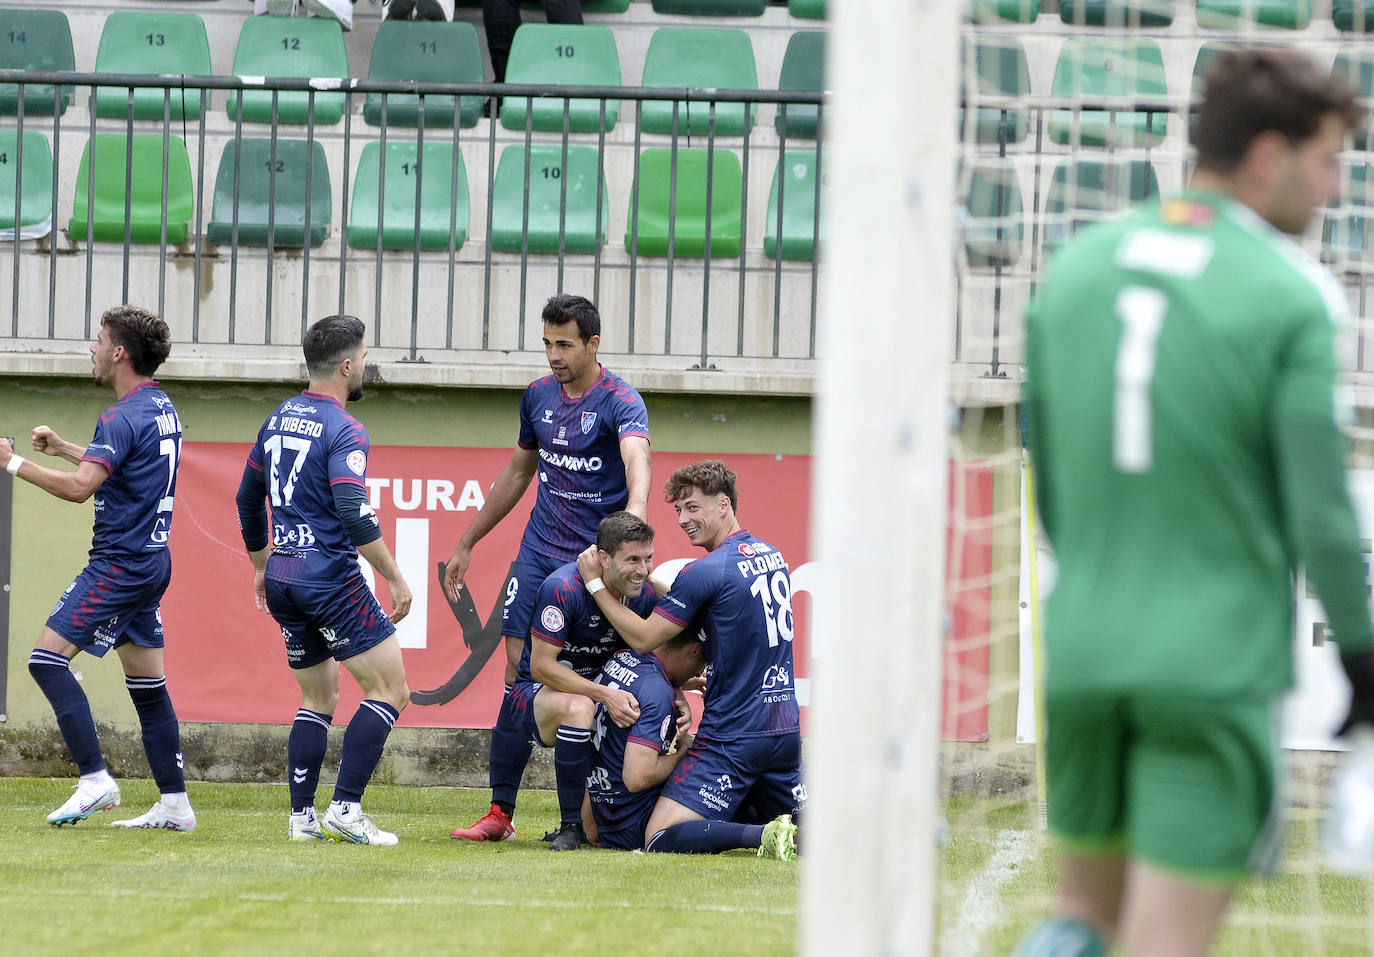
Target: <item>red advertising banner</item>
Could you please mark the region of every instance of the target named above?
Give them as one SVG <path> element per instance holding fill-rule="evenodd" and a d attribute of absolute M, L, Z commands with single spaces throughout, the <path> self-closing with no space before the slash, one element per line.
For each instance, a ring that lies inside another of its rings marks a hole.
<path fill-rule="evenodd" d="M 493 724 L 503 689 L 504 652 L 499 634 L 504 585 L 534 499 L 533 484 L 521 504 L 476 547 L 462 602 L 452 607 L 439 586 L 439 568 L 483 503 L 487 491 L 510 457 L 511 449 L 372 446 L 367 485 L 384 534 L 416 598 L 409 616 L 397 626 L 413 700 L 398 723 L 419 727 L 484 728 Z M 167 635 L 166 668 L 173 681 L 178 715 L 185 721 L 289 724 L 298 708 L 299 691 L 287 667 L 280 634 L 269 616 L 256 610 L 251 589 L 253 573 L 237 528 L 234 497 L 248 449 L 243 444 L 186 442 L 179 472 L 172 546 L 174 576 L 162 608 Z M 809 556 L 810 459 L 806 456 L 730 455 L 725 460 L 739 475 L 740 523 L 782 550 L 792 570 L 796 615 L 794 652 L 799 696 L 804 706 L 809 700 L 809 610 L 823 579 Z M 655 565 L 683 564 L 701 554 L 678 529 L 673 509 L 652 493 L 648 518 L 657 531 Z M 954 627 L 987 627 L 987 590 L 980 587 L 959 592 Z M 976 482 L 955 499 L 980 516 L 991 513 L 991 470 L 975 467 L 988 481 Z M 946 731 L 960 738 L 976 740 L 986 729 L 986 707 L 977 728 L 978 714 L 961 710 Z M 706 455 L 654 452 L 655 490 L 672 470 Z M 352 715 L 360 697 L 355 683 L 343 679 L 338 715 Z M 968 680 L 978 658 L 959 651 L 960 698 L 970 695 Z M 991 555 L 986 543 L 964 541 L 963 550 Z M 987 658 L 984 640 L 980 668 L 985 700 Z M 383 582 L 380 592 L 384 608 L 390 605 Z"/>

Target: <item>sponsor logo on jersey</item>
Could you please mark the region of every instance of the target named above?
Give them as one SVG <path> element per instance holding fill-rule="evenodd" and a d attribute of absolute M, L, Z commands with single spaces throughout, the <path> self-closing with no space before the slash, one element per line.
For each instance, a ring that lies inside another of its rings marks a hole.
<path fill-rule="evenodd" d="M 716 784 L 721 790 L 726 791 L 731 790 L 733 787 L 732 780 L 728 774 L 723 774 L 717 778 Z"/>
<path fill-rule="evenodd" d="M 315 544 L 316 538 L 310 525 L 306 523 L 300 523 L 293 526 L 275 524 L 273 531 L 273 544 L 277 547 L 309 547 Z"/>
<path fill-rule="evenodd" d="M 565 622 L 564 616 L 560 609 L 553 605 L 549 605 L 544 608 L 541 613 L 541 622 L 548 631 L 558 631 L 564 628 Z"/>
<path fill-rule="evenodd" d="M 356 449 L 349 453 L 346 459 L 346 465 L 353 473 L 359 476 L 363 476 L 366 469 L 366 455 L 362 450 Z"/>
<path fill-rule="evenodd" d="M 673 717 L 671 714 L 666 716 L 663 720 L 660 732 L 660 739 L 667 742 L 669 735 L 669 731 L 673 724 Z"/>
<path fill-rule="evenodd" d="M 551 423 L 552 421 L 553 411 L 550 409 L 545 409 L 543 412 L 543 416 L 541 421 L 544 423 Z"/>
<path fill-rule="evenodd" d="M 797 811 L 804 809 L 808 799 L 808 794 L 804 783 L 796 786 L 791 789 L 792 794 Z"/>
<path fill-rule="evenodd" d="M 769 691 L 779 687 L 790 687 L 791 681 L 789 673 L 783 665 L 774 665 L 769 667 L 765 673 L 762 685 L 762 691 Z"/>
<path fill-rule="evenodd" d="M 116 451 L 114 447 L 108 444 L 102 443 L 93 443 L 87 446 L 87 451 L 94 450 L 104 450 L 109 452 L 114 455 Z"/>
<path fill-rule="evenodd" d="M 608 773 L 604 767 L 596 766 L 588 776 L 586 780 L 587 787 L 589 791 L 610 791 L 611 785 Z"/>
<path fill-rule="evenodd" d="M 745 542 L 738 545 L 738 550 L 741 554 L 751 558 L 755 556 L 756 552 L 753 546 L 749 543 Z"/>
<path fill-rule="evenodd" d="M 339 647 L 347 642 L 347 638 L 342 638 L 338 636 L 335 630 L 327 626 L 319 627 L 319 632 L 329 648 L 332 649 Z"/>
<path fill-rule="evenodd" d="M 582 434 L 587 435 L 594 429 L 598 414 L 594 411 L 583 411 L 581 415 L 581 428 Z"/>
<path fill-rule="evenodd" d="M 539 451 L 539 456 L 550 465 L 573 472 L 599 472 L 602 468 L 603 462 L 600 456 L 585 457 L 577 456 L 566 453 L 557 453 L 548 451 L 541 447 Z"/>
<path fill-rule="evenodd" d="M 166 395 L 152 394 L 148 397 L 160 410 L 170 404 L 170 400 Z"/>
<path fill-rule="evenodd" d="M 1161 221 L 1171 225 L 1207 226 L 1217 218 L 1214 209 L 1206 204 L 1184 199 L 1179 199 L 1161 204 L 1159 214 Z"/>
<path fill-rule="evenodd" d="M 317 408 L 312 405 L 291 401 L 289 401 L 279 409 L 279 414 L 291 413 L 310 414 L 314 414 L 318 412 Z"/>

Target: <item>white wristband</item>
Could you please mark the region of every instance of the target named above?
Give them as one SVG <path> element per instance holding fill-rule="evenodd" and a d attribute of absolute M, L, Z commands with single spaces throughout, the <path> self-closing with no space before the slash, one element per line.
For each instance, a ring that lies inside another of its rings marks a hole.
<path fill-rule="evenodd" d="M 587 582 L 585 587 L 589 593 L 594 596 L 596 593 L 606 588 L 606 586 L 602 578 L 598 577 Z"/>
<path fill-rule="evenodd" d="M 12 475 L 17 475 L 20 468 L 27 460 L 21 456 L 13 454 L 5 469 Z"/>

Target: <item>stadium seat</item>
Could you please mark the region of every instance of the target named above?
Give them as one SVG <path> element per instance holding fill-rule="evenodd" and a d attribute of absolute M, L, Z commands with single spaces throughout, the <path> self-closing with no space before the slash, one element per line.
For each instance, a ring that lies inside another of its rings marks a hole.
<path fill-rule="evenodd" d="M 516 32 L 506 70 L 506 83 L 516 84 L 621 86 L 620 64 L 614 34 L 604 25 L 523 24 Z M 551 98 L 534 98 L 530 122 L 534 130 L 562 132 L 566 102 L 570 132 L 597 132 L 601 123 L 601 100 L 585 98 L 565 99 Z M 506 129 L 525 131 L 528 98 L 508 96 L 503 99 L 500 114 L 501 123 Z M 606 130 L 613 128 L 618 118 L 620 100 L 606 100 L 605 109 Z"/>
<path fill-rule="evenodd" d="M 0 11 L 0 69 L 12 69 L 42 71 L 75 71 L 74 48 L 69 24 L 64 12 L 51 10 L 30 10 L 8 7 Z M 71 88 L 63 87 L 58 98 L 52 85 L 25 84 L 23 88 L 24 111 L 27 116 L 52 116 L 55 108 L 58 115 L 64 114 L 71 97 Z M 0 115 L 16 115 L 20 94 L 18 84 L 0 84 Z"/>
<path fill-rule="evenodd" d="M 1364 101 L 1374 96 L 1374 50 L 1370 50 L 1365 42 L 1343 43 L 1337 52 L 1332 73 L 1342 76 Z M 1353 132 L 1353 148 L 1359 150 L 1369 150 L 1371 141 L 1370 130 L 1371 120 L 1367 117 Z"/>
<path fill-rule="evenodd" d="M 982 36 L 976 42 L 974 74 L 977 80 L 977 95 L 992 95 L 1028 96 L 1030 92 L 1029 72 L 1025 50 L 1015 36 Z M 993 107 L 979 107 L 976 112 L 974 132 L 975 141 L 980 144 L 998 144 L 1002 142 L 1019 143 L 1028 135 L 1030 126 L 1029 114 L 1024 110 L 1009 110 Z M 960 132 L 965 126 L 965 115 L 962 106 L 958 112 Z M 964 89 L 965 73 L 960 70 L 961 99 L 968 95 Z"/>
<path fill-rule="evenodd" d="M 815 152 L 805 150 L 795 151 L 789 150 L 778 164 L 771 184 L 764 227 L 764 252 L 770 258 L 778 258 L 778 216 L 780 179 L 782 187 L 782 212 L 781 259 L 810 260 L 815 259 L 816 221 L 816 193 L 818 158 Z M 824 160 L 823 155 L 820 160 L 822 182 Z"/>
<path fill-rule="evenodd" d="M 69 237 L 78 242 L 87 240 L 88 222 L 92 222 L 95 241 L 123 242 L 125 229 L 126 179 L 130 147 L 132 151 L 131 187 L 128 196 L 132 243 L 159 243 L 163 202 L 164 140 L 161 134 L 133 134 L 97 133 L 94 138 L 94 207 L 88 207 L 88 193 L 92 175 L 92 140 L 86 143 L 81 157 L 74 194 L 73 213 L 68 225 Z M 191 167 L 185 143 L 180 137 L 170 136 L 167 142 L 167 242 L 177 245 L 186 239 L 193 208 Z"/>
<path fill-rule="evenodd" d="M 824 19 L 826 15 L 827 0 L 788 0 L 789 13 L 792 17 L 802 19 Z"/>
<path fill-rule="evenodd" d="M 995 267 L 1012 265 L 1021 257 L 1025 229 L 1022 198 L 1014 166 L 978 166 L 969 172 L 968 194 L 964 206 L 963 241 L 970 267 Z"/>
<path fill-rule="evenodd" d="M 1040 11 L 1040 0 L 966 0 L 966 17 L 972 22 L 983 24 L 991 24 L 1002 22 L 1032 23 L 1036 20 Z"/>
<path fill-rule="evenodd" d="M 1338 205 L 1327 210 L 1323 221 L 1322 240 L 1322 257 L 1328 261 L 1368 260 L 1374 257 L 1374 208 L 1371 204 L 1368 167 L 1362 162 L 1349 165 L 1342 164 L 1342 180 Z"/>
<path fill-rule="evenodd" d="M 1139 28 L 1166 27 L 1172 25 L 1176 5 L 1175 0 L 1061 0 L 1060 17 L 1062 22 L 1068 25 L 1132 29 Z"/>
<path fill-rule="evenodd" d="M 582 13 L 606 14 L 623 13 L 629 10 L 631 0 L 588 0 L 582 6 Z M 483 0 L 456 0 L 456 7 L 473 7 L 480 8 Z M 527 10 L 537 11 L 542 10 L 542 5 L 536 0 L 523 0 L 522 7 Z"/>
<path fill-rule="evenodd" d="M 467 176 L 461 152 L 458 156 L 456 204 L 453 183 L 454 164 L 452 143 L 446 142 L 424 143 L 423 162 L 416 164 L 417 150 L 415 142 L 387 142 L 386 147 L 385 183 L 381 185 L 381 143 L 371 142 L 365 145 L 359 160 L 350 203 L 347 242 L 353 248 L 375 249 L 377 244 L 379 188 L 383 188 L 381 225 L 383 249 L 414 250 L 416 232 L 415 177 L 423 170 L 418 228 L 421 250 L 448 250 L 452 231 L 455 249 L 462 247 L 467 237 L 470 214 L 470 203 Z"/>
<path fill-rule="evenodd" d="M 768 0 L 652 0 L 652 10 L 658 14 L 720 17 L 735 16 L 760 16 L 766 11 Z"/>
<path fill-rule="evenodd" d="M 95 73 L 183 74 L 190 76 L 209 76 L 212 72 L 209 45 L 204 23 L 198 15 L 191 13 L 165 13 L 115 10 L 108 15 L 101 33 L 96 59 Z M 169 106 L 171 120 L 199 119 L 201 103 L 200 90 L 171 89 L 169 98 L 163 88 L 134 88 L 133 117 L 140 120 L 163 120 L 165 105 Z M 94 94 L 97 116 L 110 118 L 126 118 L 129 114 L 127 87 L 99 87 Z"/>
<path fill-rule="evenodd" d="M 1048 249 L 1068 241 L 1080 228 L 1108 218 L 1135 203 L 1158 196 L 1159 186 L 1153 166 L 1146 160 L 1116 161 L 1079 160 L 1060 163 L 1053 172 L 1045 205 L 1044 243 Z"/>
<path fill-rule="evenodd" d="M 0 130 L 0 240 L 35 239 L 52 232 L 53 174 L 52 158 L 48 138 L 42 132 L 30 131 L 24 132 L 21 151 L 17 130 Z M 21 175 L 20 164 L 22 152 L 22 182 L 19 193 L 19 204 L 16 209 L 16 180 Z"/>
<path fill-rule="evenodd" d="M 1374 0 L 1333 0 L 1332 13 L 1333 22 L 1337 30 L 1348 32 L 1374 32 Z"/>
<path fill-rule="evenodd" d="M 380 25 L 372 49 L 368 74 L 370 80 L 452 83 L 481 83 L 485 80 L 482 55 L 476 30 L 469 22 L 409 21 L 385 19 Z M 419 96 L 411 94 L 391 94 L 386 97 L 386 120 L 389 125 L 414 127 L 419 123 Z M 424 126 L 451 128 L 455 121 L 455 96 L 431 95 L 425 97 Z M 458 123 L 463 129 L 476 126 L 481 116 L 483 100 L 481 96 L 463 96 L 458 106 Z M 379 93 L 367 93 L 362 114 L 366 124 L 381 126 L 383 96 Z"/>
<path fill-rule="evenodd" d="M 1197 0 L 1196 16 L 1199 27 L 1214 29 L 1235 30 L 1255 24 L 1288 29 L 1305 30 L 1311 22 L 1312 0 Z"/>
<path fill-rule="evenodd" d="M 606 242 L 609 220 L 609 199 L 596 148 L 588 146 L 569 146 L 566 167 L 560 145 L 534 145 L 530 149 L 528 186 L 525 177 L 525 147 L 508 146 L 501 155 L 494 181 L 491 241 L 493 249 L 505 252 L 521 252 L 523 235 L 528 235 L 528 252 L 540 254 L 557 254 L 559 246 L 560 209 L 567 208 L 563 218 L 564 251 L 568 253 L 591 254 Z M 597 229 L 597 200 L 598 180 L 601 188 L 600 232 Z M 526 196 L 528 200 L 528 230 L 524 229 Z M 566 187 L 566 207 L 561 206 Z"/>
<path fill-rule="evenodd" d="M 639 163 L 639 185 L 637 193 L 632 193 L 628 207 L 625 241 L 627 252 L 636 248 L 639 255 L 668 256 L 670 238 L 674 257 L 704 257 L 707 248 L 706 225 L 708 167 L 710 163 L 711 200 L 710 253 L 713 258 L 735 258 L 741 254 L 742 175 L 738 156 L 733 151 L 679 148 L 676 152 L 676 206 L 669 201 L 673 166 L 673 150 L 669 148 L 650 148 L 642 152 Z"/>
<path fill-rule="evenodd" d="M 677 87 L 755 90 L 758 86 L 753 47 L 748 34 L 742 30 L 662 27 L 653 32 L 645 59 L 642 86 L 647 87 Z M 746 136 L 752 126 L 757 106 L 736 102 L 716 102 L 715 107 L 715 133 L 719 136 Z M 704 136 L 708 131 L 711 105 L 708 101 L 677 101 L 678 132 Z M 674 101 L 644 101 L 642 113 L 642 127 L 645 132 L 667 134 L 673 131 Z"/>
<path fill-rule="evenodd" d="M 235 50 L 233 73 L 241 77 L 284 77 L 347 78 L 349 69 L 340 21 L 328 18 L 250 16 L 245 20 Z M 310 93 L 303 91 L 283 91 L 277 95 L 278 122 L 304 124 L 309 120 Z M 316 124 L 327 125 L 340 122 L 346 97 L 340 92 L 315 92 L 314 97 L 314 120 Z M 242 94 L 244 122 L 268 123 L 272 121 L 272 91 L 247 91 Z M 231 121 L 236 120 L 239 96 L 238 91 L 230 91 L 227 102 L 227 114 Z"/>
<path fill-rule="evenodd" d="M 305 240 L 307 155 L 311 155 L 310 212 L 310 246 L 322 245 L 331 219 L 332 195 L 329 172 L 323 147 L 318 141 L 278 138 L 274 165 L 271 138 L 242 138 L 237 145 L 232 141 L 225 146 L 217 173 L 207 237 L 216 244 L 231 243 L 235 213 L 235 165 L 239 162 L 237 218 L 239 245 L 262 246 L 269 245 L 269 213 L 272 221 L 271 246 L 301 248 Z"/>
<path fill-rule="evenodd" d="M 822 31 L 799 31 L 790 36 L 780 70 L 779 90 L 810 91 L 823 91 L 825 87 L 824 69 L 826 49 L 826 33 Z M 816 138 L 819 111 L 816 106 L 809 104 L 785 104 L 779 104 L 774 124 L 779 136 Z"/>
<path fill-rule="evenodd" d="M 1121 97 L 1165 99 L 1166 94 L 1165 74 L 1161 49 L 1154 40 L 1135 38 L 1096 38 L 1072 36 L 1064 41 L 1054 72 L 1051 96 L 1101 101 Z M 1073 111 L 1053 110 L 1048 123 L 1051 140 L 1059 144 L 1157 146 L 1165 139 L 1168 113 L 1124 109 L 1120 111 L 1092 110 Z"/>

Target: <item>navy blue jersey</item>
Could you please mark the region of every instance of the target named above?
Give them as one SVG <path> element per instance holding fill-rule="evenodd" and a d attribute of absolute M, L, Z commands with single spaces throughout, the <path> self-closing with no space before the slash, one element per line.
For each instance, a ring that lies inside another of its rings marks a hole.
<path fill-rule="evenodd" d="M 519 678 L 533 680 L 530 669 L 531 641 L 544 641 L 559 648 L 557 659 L 588 680 L 594 680 L 605 662 L 618 650 L 625 647 L 625 642 L 602 615 L 593 598 L 587 592 L 574 560 L 561 566 L 543 582 L 539 590 L 529 637 L 525 644 L 518 670 Z M 646 581 L 640 597 L 621 602 L 642 617 L 646 617 L 654 610 L 658 595 Z"/>
<path fill-rule="evenodd" d="M 653 612 L 686 629 L 699 630 L 706 640 L 707 685 L 699 736 L 714 741 L 787 733 L 799 730 L 799 711 L 793 683 L 793 615 L 787 562 L 776 548 L 742 530 L 727 538 L 716 550 L 684 567 Z"/>
<path fill-rule="evenodd" d="M 623 781 L 625 753 L 631 741 L 665 755 L 675 732 L 675 692 L 654 655 L 639 655 L 627 649 L 618 652 L 606 662 L 596 680 L 598 684 L 628 690 L 640 704 L 640 718 L 629 728 L 621 728 L 607 715 L 604 706 L 597 705 L 592 741 L 596 753 L 588 780 L 588 792 L 599 831 L 605 834 L 633 827 L 637 832 L 631 846 L 643 846 L 643 830 L 659 793 L 660 788 L 647 788 L 639 792 L 629 792 Z"/>
<path fill-rule="evenodd" d="M 170 533 L 177 472 L 181 454 L 182 428 L 174 406 L 155 381 L 137 385 L 102 414 L 82 460 L 99 463 L 110 475 L 93 496 L 95 515 L 90 558 L 121 559 L 123 563 L 164 562 Z"/>
<path fill-rule="evenodd" d="M 595 541 L 600 520 L 613 512 L 624 509 L 629 498 L 620 440 L 633 436 L 649 437 L 647 410 L 636 389 L 603 367 L 600 378 L 578 399 L 570 398 L 551 374 L 529 385 L 521 399 L 519 447 L 536 451 L 539 457 L 536 501 L 522 538 L 522 546 L 564 562 L 570 560 Z"/>
<path fill-rule="evenodd" d="M 305 391 L 283 403 L 264 424 L 248 457 L 247 466 L 263 474 L 271 513 L 270 533 L 273 549 L 267 565 L 267 578 L 286 583 L 336 581 L 358 574 L 357 552 L 339 513 L 335 486 L 350 486 L 351 500 L 361 498 L 357 510 L 375 527 L 378 520 L 367 505 L 365 480 L 369 441 L 365 428 L 332 397 Z"/>

